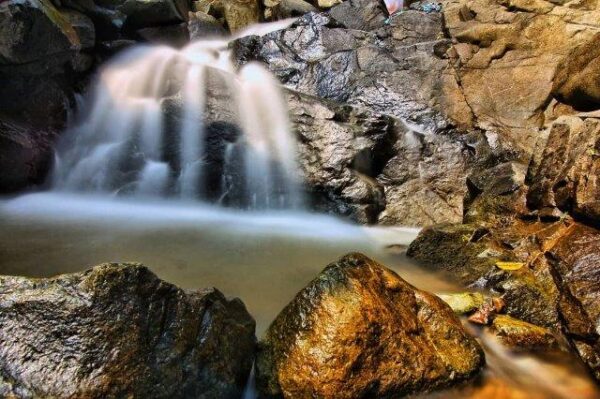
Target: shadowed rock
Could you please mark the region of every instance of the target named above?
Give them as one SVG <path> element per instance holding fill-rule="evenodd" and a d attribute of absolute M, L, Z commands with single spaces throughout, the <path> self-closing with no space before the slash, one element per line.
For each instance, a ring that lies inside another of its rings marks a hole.
<path fill-rule="evenodd" d="M 260 344 L 256 365 L 258 390 L 266 397 L 304 398 L 308 397 L 331 398 L 387 398 L 449 385 L 476 374 L 484 362 L 483 352 L 474 339 L 468 335 L 450 308 L 437 297 L 412 287 L 393 272 L 361 254 L 349 254 L 326 267 L 322 273 L 297 295 L 295 299 L 281 312 L 269 328 Z"/>
<path fill-rule="evenodd" d="M 46 279 L 32 279 L 21 277 L 0 277 L 0 396 L 24 398 L 37 397 L 76 397 L 99 398 L 123 397 L 164 398 L 240 398 L 252 364 L 255 342 L 254 331 L 255 323 L 239 299 L 228 300 L 216 289 L 185 292 L 159 279 L 141 264 L 101 264 L 88 271 Z"/>

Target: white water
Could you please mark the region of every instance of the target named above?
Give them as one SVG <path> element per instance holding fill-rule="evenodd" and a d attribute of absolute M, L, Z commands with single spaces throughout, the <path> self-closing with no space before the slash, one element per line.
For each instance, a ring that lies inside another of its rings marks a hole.
<path fill-rule="evenodd" d="M 238 207 L 253 209 L 296 209 L 302 206 L 300 182 L 295 156 L 295 138 L 290 131 L 285 101 L 280 91 L 278 82 L 262 65 L 250 63 L 237 71 L 230 59 L 226 41 L 196 41 L 180 51 L 164 46 L 137 47 L 121 54 L 100 72 L 91 97 L 84 107 L 83 117 L 65 134 L 57 152 L 52 190 L 127 196 L 227 202 Z M 217 122 L 233 124 L 241 131 L 233 137 L 225 131 L 209 137 L 207 124 Z M 208 122 L 210 96 L 225 97 L 212 111 L 218 115 Z M 214 178 L 217 169 L 229 172 L 230 176 Z M 212 148 L 206 144 L 213 140 Z"/>

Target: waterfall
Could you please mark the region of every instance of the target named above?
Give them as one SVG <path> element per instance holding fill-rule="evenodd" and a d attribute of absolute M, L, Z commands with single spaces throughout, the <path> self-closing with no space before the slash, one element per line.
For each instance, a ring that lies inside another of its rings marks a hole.
<path fill-rule="evenodd" d="M 250 209 L 289 209 L 303 206 L 296 158 L 296 141 L 290 130 L 285 100 L 276 79 L 260 64 L 249 64 L 238 70 L 231 61 L 227 41 L 208 40 L 193 43 L 180 50 L 164 46 L 140 46 L 123 52 L 99 72 L 90 98 L 86 100 L 79 118 L 64 136 L 58 147 L 52 182 L 52 190 L 147 198 L 165 198 L 189 201 L 204 201 Z"/>

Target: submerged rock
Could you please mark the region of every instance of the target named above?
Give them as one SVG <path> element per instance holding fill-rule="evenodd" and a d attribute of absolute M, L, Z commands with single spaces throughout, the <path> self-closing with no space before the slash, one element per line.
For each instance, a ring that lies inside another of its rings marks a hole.
<path fill-rule="evenodd" d="M 161 280 L 140 264 L 101 264 L 88 271 L 46 279 L 33 279 L 21 277 L 0 277 L 0 396 L 25 398 L 36 397 L 65 397 L 228 398 L 240 398 L 252 365 L 255 343 L 255 323 L 239 299 L 228 300 L 216 289 L 185 292 Z"/>
<path fill-rule="evenodd" d="M 256 366 L 258 390 L 266 397 L 302 398 L 307 397 L 336 398 L 391 397 L 446 386 L 475 375 L 485 361 L 482 350 L 474 339 L 468 335 L 450 308 L 437 297 L 412 287 L 393 272 L 361 254 L 349 254 L 326 267 L 322 273 L 297 295 L 295 299 L 281 312 L 269 328 L 259 346 Z"/>

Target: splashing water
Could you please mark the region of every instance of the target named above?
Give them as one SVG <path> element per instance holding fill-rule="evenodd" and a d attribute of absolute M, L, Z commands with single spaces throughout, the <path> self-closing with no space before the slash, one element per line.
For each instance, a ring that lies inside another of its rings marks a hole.
<path fill-rule="evenodd" d="M 204 200 L 249 209 L 288 209 L 302 207 L 302 198 L 295 157 L 295 140 L 290 131 L 286 105 L 277 80 L 261 65 L 251 63 L 237 70 L 231 61 L 227 41 L 211 40 L 193 43 L 181 50 L 163 46 L 139 47 L 126 51 L 101 71 L 84 117 L 68 132 L 59 146 L 52 184 L 53 190 L 100 193 L 139 197 L 178 198 L 182 200 Z"/>

